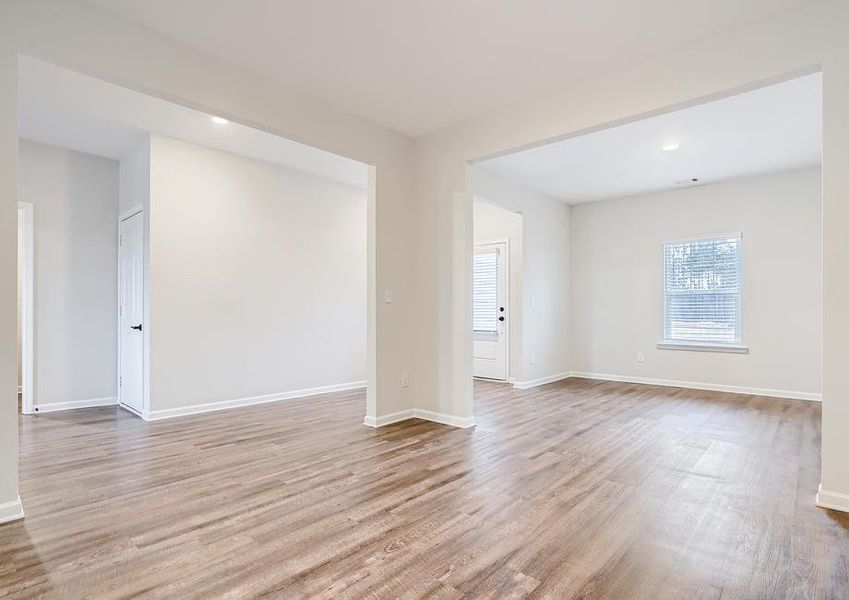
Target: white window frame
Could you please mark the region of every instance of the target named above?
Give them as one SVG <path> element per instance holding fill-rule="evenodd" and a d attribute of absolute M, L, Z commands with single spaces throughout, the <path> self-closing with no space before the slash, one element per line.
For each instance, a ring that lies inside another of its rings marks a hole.
<path fill-rule="evenodd" d="M 499 262 L 505 261 L 505 269 L 507 257 L 501 257 L 498 244 L 504 243 L 506 249 L 507 245 L 506 239 L 493 242 L 483 242 L 476 244 L 473 250 L 473 262 L 474 260 L 474 255 L 477 254 L 478 249 L 488 246 L 493 246 L 493 251 L 496 257 L 496 310 L 493 318 L 494 322 L 493 329 L 475 329 L 474 316 L 474 290 L 472 299 L 473 307 L 473 334 L 496 335 L 499 333 L 499 324 L 497 320 L 498 314 L 497 310 L 498 302 L 498 290 L 497 286 Z M 507 272 L 503 273 L 505 284 L 507 281 Z M 474 264 L 472 276 L 474 284 Z"/>
<path fill-rule="evenodd" d="M 742 270 L 743 258 L 743 236 L 741 231 L 732 233 L 704 235 L 664 241 L 661 245 L 661 339 L 657 345 L 657 349 L 668 350 L 678 350 L 735 353 L 749 353 L 749 348 L 743 344 L 743 274 Z M 737 275 L 738 279 L 737 300 L 738 311 L 735 334 L 736 341 L 732 343 L 708 342 L 696 340 L 670 339 L 666 338 L 667 313 L 666 272 L 665 250 L 668 245 L 714 240 L 730 239 L 735 237 L 738 241 L 738 252 Z"/>

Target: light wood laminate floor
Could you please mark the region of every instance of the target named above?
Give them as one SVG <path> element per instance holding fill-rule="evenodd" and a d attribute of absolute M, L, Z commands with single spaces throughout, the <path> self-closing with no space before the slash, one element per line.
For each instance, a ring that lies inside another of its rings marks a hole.
<path fill-rule="evenodd" d="M 416 419 L 376 430 L 363 426 L 364 392 L 348 392 L 150 423 L 111 407 L 20 417 L 21 493 L 28 519 L 0 526 L 0 596 L 18 598 L 398 598 L 849 598 L 849 517 L 813 506 L 819 477 L 820 409 L 817 403 L 617 383 L 569 380 L 523 392 L 494 383 L 476 383 L 476 428 L 462 431 Z"/>

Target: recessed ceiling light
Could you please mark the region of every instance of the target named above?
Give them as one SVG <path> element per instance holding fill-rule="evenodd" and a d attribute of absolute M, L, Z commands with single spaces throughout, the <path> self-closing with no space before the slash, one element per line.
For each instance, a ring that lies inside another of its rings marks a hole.
<path fill-rule="evenodd" d="M 679 148 L 679 144 L 676 142 L 669 142 L 671 143 L 667 143 L 662 146 L 662 150 L 666 152 L 669 152 L 677 150 Z"/>
<path fill-rule="evenodd" d="M 229 123 L 230 122 L 226 119 L 221 117 L 216 116 L 210 117 L 212 122 L 219 125 L 225 125 Z"/>

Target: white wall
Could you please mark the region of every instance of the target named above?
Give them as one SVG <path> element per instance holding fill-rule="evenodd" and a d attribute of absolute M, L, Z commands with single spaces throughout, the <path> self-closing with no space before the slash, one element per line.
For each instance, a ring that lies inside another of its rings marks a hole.
<path fill-rule="evenodd" d="M 469 185 L 474 195 L 505 209 L 521 213 L 523 230 L 522 237 L 520 336 L 522 347 L 520 352 L 519 371 L 515 376 L 519 384 L 566 373 L 570 370 L 569 344 L 570 328 L 570 207 L 562 202 L 516 184 L 479 168 L 469 168 Z"/>
<path fill-rule="evenodd" d="M 523 243 L 523 218 L 520 213 L 504 209 L 481 199 L 475 201 L 473 208 L 474 243 L 477 245 L 496 240 L 508 240 L 508 252 L 509 258 L 508 271 L 509 293 L 507 311 L 509 367 L 508 380 L 521 379 L 523 350 L 522 339 L 523 302 L 522 287 Z"/>
<path fill-rule="evenodd" d="M 820 58 L 824 74 L 823 179 L 822 259 L 823 263 L 823 381 L 821 485 L 817 495 L 817 505 L 849 512 L 849 437 L 849 341 L 849 236 L 849 203 L 846 198 L 849 187 L 849 36 L 845 35 L 845 24 L 849 19 L 849 3 L 840 2 L 842 12 L 827 15 L 828 23 L 823 25 L 819 35 L 832 43 L 832 50 Z M 834 36 L 832 27 L 840 27 L 841 34 Z"/>
<path fill-rule="evenodd" d="M 807 395 L 820 394 L 821 360 L 821 171 L 818 167 L 733 180 L 711 185 L 575 205 L 572 210 L 573 371 L 629 378 L 647 378 Z M 742 312 L 743 344 L 751 349 L 749 354 L 737 354 L 656 349 L 662 335 L 662 243 L 667 241 L 733 233 L 742 231 Z M 636 362 L 636 353 L 644 353 L 645 363 Z"/>
<path fill-rule="evenodd" d="M 117 249 L 118 165 L 115 161 L 73 151 L 22 140 L 20 144 L 19 181 L 20 200 L 34 204 L 34 353 L 34 406 L 42 410 L 65 402 L 84 403 L 94 400 L 107 401 L 116 397 L 117 299 Z"/>
<path fill-rule="evenodd" d="M 149 202 L 150 186 L 150 136 L 146 135 L 120 160 L 120 188 L 119 215 L 138 207 L 146 208 Z"/>
<path fill-rule="evenodd" d="M 0 399 L 0 497 L 0 522 L 24 516 L 18 493 L 18 404 L 16 391 L 17 383 L 16 319 L 17 293 L 13 282 L 17 272 L 16 247 L 18 189 L 17 185 L 18 147 L 17 120 L 17 46 L 14 22 L 4 16 L 0 20 L 0 108 L 0 277 L 3 283 L 0 287 Z"/>
<path fill-rule="evenodd" d="M 151 139 L 150 254 L 150 345 L 155 358 L 151 366 L 150 410 L 154 417 L 161 411 L 202 404 L 366 381 L 366 191 L 271 164 L 154 135 Z"/>

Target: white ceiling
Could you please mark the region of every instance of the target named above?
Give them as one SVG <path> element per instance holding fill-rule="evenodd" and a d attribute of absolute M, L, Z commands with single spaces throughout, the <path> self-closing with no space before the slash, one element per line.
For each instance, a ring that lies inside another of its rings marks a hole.
<path fill-rule="evenodd" d="M 259 0 L 87 0 L 121 16 L 352 111 L 406 134 L 419 135 L 603 71 L 632 64 L 654 55 L 742 25 L 784 9 L 813 0 Z"/>
<path fill-rule="evenodd" d="M 278 164 L 365 189 L 367 178 L 367 166 L 361 163 L 271 134 L 233 123 L 218 125 L 211 122 L 210 115 L 25 57 L 21 57 L 19 76 L 19 134 L 22 138 L 119 160 L 125 156 L 145 134 L 149 132 Z"/>
<path fill-rule="evenodd" d="M 820 164 L 822 155 L 822 76 L 815 74 L 716 101 L 607 129 L 478 163 L 480 167 L 553 197 L 575 203 L 676 188 L 682 180 L 699 179 L 699 185 L 742 176 Z M 679 143 L 678 151 L 664 152 L 660 147 L 671 142 Z"/>

